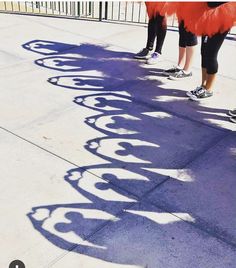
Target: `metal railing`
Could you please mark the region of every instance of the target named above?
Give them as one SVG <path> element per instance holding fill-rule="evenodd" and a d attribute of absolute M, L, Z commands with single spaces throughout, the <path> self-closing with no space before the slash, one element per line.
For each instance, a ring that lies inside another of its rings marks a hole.
<path fill-rule="evenodd" d="M 99 6 L 99 2 L 88 2 L 74 1 L 70 2 L 64 1 L 24 1 L 26 2 L 18 1 L 0 1 L 0 12 L 5 13 L 27 14 L 32 15 L 53 16 L 64 17 L 77 18 L 81 18 L 85 17 L 93 19 L 99 19 L 99 15 L 98 8 L 94 6 Z"/>
<path fill-rule="evenodd" d="M 115 1 L 117 2 L 109 1 L 101 1 L 99 2 L 89 1 L 22 1 L 0 1 L 0 13 L 8 13 L 25 14 L 47 16 L 70 18 L 79 19 L 83 19 L 115 21 L 130 23 L 145 24 L 148 22 L 148 19 L 144 2 L 130 1 Z M 167 25 L 176 27 L 178 26 L 178 22 L 174 15 L 167 20 Z M 236 34 L 236 28 L 231 29 L 231 34 Z"/>
<path fill-rule="evenodd" d="M 69 2 L 65 1 L 0 1 L 0 12 L 5 13 L 27 14 L 34 15 L 65 17 L 70 18 L 81 19 L 104 20 L 124 22 L 131 23 L 135 23 L 146 24 L 148 20 L 146 12 L 146 8 L 144 2 L 138 2 L 124 1 L 116 2 L 108 1 L 104 2 L 84 1 L 73 1 Z M 172 18 L 167 22 L 172 26 L 177 25 L 176 20 Z"/>

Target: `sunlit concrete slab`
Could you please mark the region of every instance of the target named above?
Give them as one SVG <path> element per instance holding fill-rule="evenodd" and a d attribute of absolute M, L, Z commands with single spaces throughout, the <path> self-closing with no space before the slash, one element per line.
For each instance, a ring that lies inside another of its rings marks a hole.
<path fill-rule="evenodd" d="M 1 184 L 0 188 L 1 198 L 1 211 L 2 215 L 0 225 L 2 242 L 0 247 L 2 257 L 0 261 L 1 267 L 8 267 L 9 263 L 16 258 L 22 259 L 28 267 L 43 267 L 65 251 L 80 244 L 87 245 L 83 239 L 108 222 L 117 220 L 116 215 L 124 208 L 137 201 L 121 190 L 109 184 L 101 179 L 90 174 L 90 179 L 89 181 L 71 171 L 74 167 L 69 163 L 39 148 L 20 139 L 13 135 L 1 130 L 0 132 L 1 140 L 0 144 L 1 152 Z M 56 247 L 49 242 L 51 238 L 59 234 L 66 239 Z M 40 228 L 44 228 L 44 232 L 40 234 L 38 232 Z M 66 234 L 70 235 L 65 238 Z"/>
<path fill-rule="evenodd" d="M 235 133 L 230 135 L 218 143 L 198 159 L 186 167 L 188 175 L 189 181 L 186 181 L 186 175 L 182 174 L 173 179 L 171 178 L 147 197 L 151 201 L 165 209 L 174 213 L 180 210 L 191 215 L 196 219 L 195 223 L 215 235 L 230 243 L 236 245 L 236 234 L 235 230 L 236 218 L 236 212 L 235 208 L 236 200 L 236 194 L 235 190 L 236 184 L 236 167 L 235 163 L 236 157 L 236 138 Z"/>
<path fill-rule="evenodd" d="M 236 252 L 226 244 L 193 227 L 188 223 L 196 221 L 193 216 L 178 209 L 177 217 L 162 211 L 152 206 L 141 203 L 141 204 L 131 207 L 125 211 L 120 220 L 108 225 L 89 239 L 90 242 L 104 248 L 95 248 L 89 247 L 85 250 L 79 247 L 72 250 L 78 253 L 83 252 L 83 254 L 121 265 L 127 264 L 136 266 L 153 268 L 160 267 L 171 267 L 169 268 L 181 267 L 185 268 L 192 267 L 218 267 L 233 268 L 236 260 Z M 55 267 L 62 267 L 63 261 L 76 260 L 76 256 L 71 253 L 63 260 L 55 264 Z M 181 214 L 187 222 L 180 221 Z"/>

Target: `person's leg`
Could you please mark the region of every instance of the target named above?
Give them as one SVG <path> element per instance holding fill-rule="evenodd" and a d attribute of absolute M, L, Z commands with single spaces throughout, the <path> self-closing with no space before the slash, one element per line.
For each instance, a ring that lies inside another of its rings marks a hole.
<path fill-rule="evenodd" d="M 213 35 L 215 36 L 209 37 L 207 40 L 206 47 L 206 51 L 207 71 L 207 77 L 205 86 L 206 90 L 211 91 L 212 91 L 214 83 L 216 79 L 216 75 L 218 71 L 218 61 L 217 59 L 219 50 L 222 45 L 225 38 L 228 32 L 224 32 L 226 33 L 220 33 Z"/>
<path fill-rule="evenodd" d="M 191 98 L 191 99 L 195 97 L 196 92 L 200 90 L 202 87 L 204 88 L 206 84 L 207 78 L 207 70 L 206 66 L 207 66 L 206 58 L 205 53 L 206 55 L 206 44 L 207 38 L 206 36 L 202 36 L 201 41 L 201 56 L 202 78 L 201 86 L 198 86 L 193 90 L 186 92 L 186 95 Z"/>
<path fill-rule="evenodd" d="M 151 57 L 147 60 L 147 64 L 153 65 L 159 62 L 159 59 L 162 52 L 162 49 L 166 34 L 167 28 L 166 21 L 165 17 L 164 17 L 160 15 L 158 13 L 154 19 L 155 25 L 156 46 L 155 50 Z"/>
<path fill-rule="evenodd" d="M 185 63 L 183 69 L 185 72 L 189 73 L 191 70 L 193 59 L 194 54 L 195 50 L 195 46 L 187 46 L 186 49 L 186 54 Z"/>
<path fill-rule="evenodd" d="M 185 22 L 181 21 L 179 23 L 179 49 L 178 62 L 178 66 L 182 69 L 184 65 L 186 54 L 186 43 L 184 31 L 185 31 L 184 27 L 184 23 Z"/>
<path fill-rule="evenodd" d="M 192 75 L 191 69 L 195 50 L 195 46 L 197 45 L 197 37 L 193 34 L 185 29 L 185 26 L 183 21 L 182 20 L 179 24 L 179 55 L 178 66 L 183 66 L 181 70 L 173 75 L 173 76 L 168 77 L 172 80 L 179 80 L 185 78 L 191 77 Z"/>
<path fill-rule="evenodd" d="M 154 18 L 149 19 L 148 26 L 148 32 L 147 39 L 146 48 L 151 51 L 152 50 L 153 50 L 155 40 L 156 36 L 156 17 L 152 17 Z"/>
<path fill-rule="evenodd" d="M 156 47 L 155 52 L 162 54 L 162 49 L 164 42 L 167 30 L 167 27 L 166 18 L 158 14 L 156 17 L 156 38 L 157 36 Z"/>
<path fill-rule="evenodd" d="M 202 81 L 201 86 L 204 87 L 206 86 L 207 78 L 208 77 L 207 70 L 206 68 L 202 68 L 201 71 L 202 69 Z"/>
<path fill-rule="evenodd" d="M 190 72 L 192 66 L 193 58 L 195 51 L 196 45 L 198 44 L 197 37 L 197 36 L 190 32 L 186 30 L 184 24 L 183 26 L 183 32 L 185 36 L 186 44 L 186 58 L 183 70 L 188 73 Z"/>
<path fill-rule="evenodd" d="M 141 50 L 141 51 L 134 55 L 134 58 L 137 59 L 146 59 L 150 58 L 151 54 L 151 52 L 153 49 L 156 36 L 156 22 L 155 18 L 150 18 L 148 23 L 147 34 L 147 38 L 146 47 Z"/>
<path fill-rule="evenodd" d="M 201 41 L 201 59 L 202 75 L 202 81 L 201 86 L 204 87 L 206 86 L 207 78 L 208 74 L 207 73 L 207 49 L 206 51 L 207 45 L 207 41 L 208 37 L 206 36 L 202 36 Z"/>
<path fill-rule="evenodd" d="M 186 53 L 186 47 L 179 47 L 178 62 L 178 66 L 182 69 L 184 65 Z"/>
<path fill-rule="evenodd" d="M 204 85 L 191 96 L 189 97 L 193 100 L 196 100 L 209 97 L 213 95 L 213 86 L 216 79 L 216 75 L 218 71 L 218 63 L 217 58 L 219 50 L 228 32 L 224 32 L 226 33 L 218 33 L 211 37 L 203 37 L 202 42 L 202 50 L 201 48 L 202 56 L 202 69 L 203 69 L 202 73 L 203 77 L 202 76 L 203 83 Z"/>

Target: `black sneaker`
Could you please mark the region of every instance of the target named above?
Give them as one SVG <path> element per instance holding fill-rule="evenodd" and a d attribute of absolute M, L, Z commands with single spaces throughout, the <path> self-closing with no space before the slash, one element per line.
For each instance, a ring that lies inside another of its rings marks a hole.
<path fill-rule="evenodd" d="M 164 75 L 169 76 L 179 72 L 181 70 L 183 70 L 177 66 L 173 66 L 172 68 L 165 70 L 163 72 Z"/>
<path fill-rule="evenodd" d="M 229 118 L 232 123 L 236 123 L 236 116 L 232 116 Z"/>
<path fill-rule="evenodd" d="M 193 93 L 195 94 L 190 95 L 189 98 L 194 101 L 199 101 L 201 99 L 210 97 L 214 94 L 212 93 L 214 92 L 206 90 L 204 87 L 199 88 L 196 92 Z"/>
<path fill-rule="evenodd" d="M 236 109 L 232 109 L 234 110 L 231 110 L 227 113 L 231 116 L 236 116 Z"/>
<path fill-rule="evenodd" d="M 134 58 L 137 59 L 147 59 L 151 57 L 151 51 L 146 48 L 143 48 L 141 51 L 134 55 Z"/>
<path fill-rule="evenodd" d="M 184 78 L 187 78 L 192 76 L 192 72 L 187 73 L 183 70 L 180 70 L 180 71 L 173 74 L 169 76 L 169 79 L 172 80 L 180 80 Z"/>

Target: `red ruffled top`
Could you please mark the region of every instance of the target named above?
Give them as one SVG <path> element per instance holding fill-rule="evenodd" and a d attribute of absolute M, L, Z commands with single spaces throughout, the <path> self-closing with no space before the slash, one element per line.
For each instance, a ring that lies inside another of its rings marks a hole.
<path fill-rule="evenodd" d="M 230 28 L 236 24 L 236 2 L 231 2 L 225 3 L 217 7 L 211 8 L 213 7 L 208 7 L 207 2 L 171 2 L 173 3 L 168 3 L 162 8 L 161 14 L 171 15 L 174 13 L 176 14 L 179 20 L 184 20 L 184 24 L 188 31 L 200 36 L 205 35 L 211 36 L 219 32 L 222 33 L 226 31 L 230 30 Z"/>
<path fill-rule="evenodd" d="M 212 8 L 208 7 L 207 2 L 185 2 L 181 7 L 178 12 L 181 19 L 183 19 L 185 23 L 185 27 L 191 32 L 195 34 L 200 36 L 204 35 L 211 36 L 217 33 L 222 33 L 228 31 L 236 22 L 236 2 L 231 2 L 225 3 L 217 7 Z"/>
<path fill-rule="evenodd" d="M 146 7 L 149 19 L 157 15 L 158 14 L 160 14 L 166 2 L 145 2 Z"/>
<path fill-rule="evenodd" d="M 207 2 L 146 2 L 148 12 L 153 16 L 158 13 L 163 16 L 169 16 L 175 14 L 177 15 L 179 21 L 184 19 L 184 24 L 188 31 L 200 36 L 205 35 L 211 36 L 219 32 L 222 33 L 226 31 L 230 30 L 230 28 L 236 24 L 236 2 L 228 2 L 216 7 L 208 7 Z"/>

